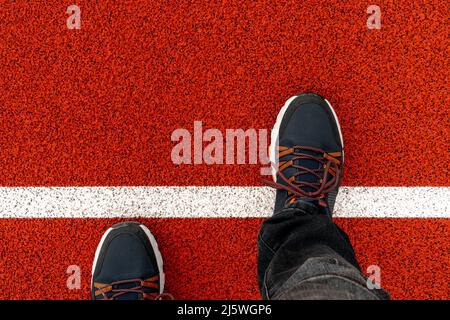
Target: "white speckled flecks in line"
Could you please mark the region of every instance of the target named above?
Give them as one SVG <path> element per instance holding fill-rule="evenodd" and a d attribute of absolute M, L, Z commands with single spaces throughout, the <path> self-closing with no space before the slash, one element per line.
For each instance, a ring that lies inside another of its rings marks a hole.
<path fill-rule="evenodd" d="M 84 218 L 143 217 L 175 218 L 180 217 L 267 217 L 272 214 L 275 190 L 267 187 L 195 186 L 176 187 L 172 186 L 148 187 L 0 187 L 0 218 Z M 450 187 L 341 187 L 335 209 L 334 217 L 349 217 L 446 218 L 450 218 Z"/>

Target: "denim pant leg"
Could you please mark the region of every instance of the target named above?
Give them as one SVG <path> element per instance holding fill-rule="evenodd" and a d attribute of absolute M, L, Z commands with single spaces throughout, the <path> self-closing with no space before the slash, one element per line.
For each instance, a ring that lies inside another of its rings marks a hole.
<path fill-rule="evenodd" d="M 388 294 L 381 289 L 367 289 L 366 279 L 362 274 L 348 236 L 334 223 L 330 217 L 320 213 L 318 208 L 312 204 L 305 202 L 297 202 L 296 207 L 284 209 L 263 223 L 258 239 L 258 278 L 259 286 L 263 299 L 389 299 Z"/>

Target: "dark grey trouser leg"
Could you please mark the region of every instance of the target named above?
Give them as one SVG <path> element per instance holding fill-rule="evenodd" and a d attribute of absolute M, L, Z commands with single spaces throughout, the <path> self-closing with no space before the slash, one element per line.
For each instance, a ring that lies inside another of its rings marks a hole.
<path fill-rule="evenodd" d="M 295 208 L 284 209 L 263 223 L 258 239 L 258 280 L 261 293 L 264 299 L 389 299 L 389 295 L 382 289 L 368 289 L 366 279 L 361 271 L 348 237 L 338 226 L 333 223 L 331 218 L 318 212 L 317 208 L 313 204 L 305 203 L 299 205 Z"/>

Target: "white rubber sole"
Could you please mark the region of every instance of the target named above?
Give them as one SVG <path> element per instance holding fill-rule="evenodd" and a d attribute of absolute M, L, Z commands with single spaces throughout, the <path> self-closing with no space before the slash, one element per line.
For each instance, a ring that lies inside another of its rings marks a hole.
<path fill-rule="evenodd" d="M 282 120 L 287 110 L 290 105 L 299 95 L 295 95 L 288 99 L 277 115 L 276 121 L 272 129 L 271 134 L 271 143 L 269 149 L 269 158 L 271 163 L 272 175 L 274 181 L 276 182 L 276 174 L 278 166 L 278 154 L 276 151 L 279 144 L 279 132 Z M 338 129 L 342 146 L 343 150 L 344 148 L 344 142 L 342 133 L 339 121 L 335 111 L 327 99 L 324 99 L 330 109 L 337 124 Z M 344 150 L 342 152 L 342 158 L 344 161 Z"/>
<path fill-rule="evenodd" d="M 165 279 L 165 275 L 163 269 L 163 261 L 161 253 L 160 253 L 158 245 L 155 238 L 147 227 L 139 223 L 139 226 L 144 232 L 147 236 L 149 240 L 156 258 L 159 273 L 160 285 L 160 293 L 161 295 L 164 291 Z M 116 228 L 111 227 L 104 233 L 96 249 L 96 250 L 92 267 L 91 275 L 91 289 L 92 287 L 94 270 L 102 247 L 105 240 L 111 231 Z"/>

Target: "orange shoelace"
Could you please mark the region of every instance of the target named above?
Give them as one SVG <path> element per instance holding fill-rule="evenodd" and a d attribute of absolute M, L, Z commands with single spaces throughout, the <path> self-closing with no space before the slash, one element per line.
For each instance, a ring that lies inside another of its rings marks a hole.
<path fill-rule="evenodd" d="M 164 293 L 160 294 L 156 293 L 148 293 L 144 291 L 145 288 L 149 288 L 158 289 L 160 285 L 156 282 L 159 280 L 159 276 L 157 275 L 144 280 L 138 278 L 134 279 L 130 279 L 113 282 L 109 284 L 105 284 L 96 282 L 95 281 L 94 286 L 96 289 L 94 294 L 97 296 L 102 295 L 103 298 L 100 300 L 113 300 L 122 295 L 129 293 L 135 293 L 142 294 L 143 300 L 172 300 L 174 299 L 172 295 L 168 293 Z M 118 286 L 123 285 L 130 284 L 134 284 L 137 283 L 134 287 L 128 288 L 117 288 Z"/>
<path fill-rule="evenodd" d="M 288 192 L 289 196 L 286 202 L 291 203 L 300 198 L 308 198 L 317 200 L 320 206 L 328 206 L 324 199 L 327 193 L 331 192 L 338 186 L 341 174 L 342 162 L 336 158 L 342 156 L 342 151 L 328 153 L 319 148 L 303 146 L 296 146 L 290 147 L 278 146 L 278 157 L 279 161 L 277 170 L 277 174 L 285 184 L 275 182 L 266 180 L 265 182 L 270 186 L 280 190 L 284 190 Z M 302 166 L 293 164 L 299 160 L 309 160 L 316 161 L 319 165 L 317 169 L 312 169 Z M 310 174 L 317 178 L 317 182 L 309 182 L 298 180 L 298 176 Z M 295 173 L 288 177 L 283 174 L 283 171 L 288 168 L 293 168 L 297 169 Z M 316 156 L 302 152 L 302 150 L 316 153 L 322 156 Z M 282 161 L 282 157 L 290 156 L 289 160 Z M 304 188 L 312 189 L 314 191 L 305 191 Z"/>

